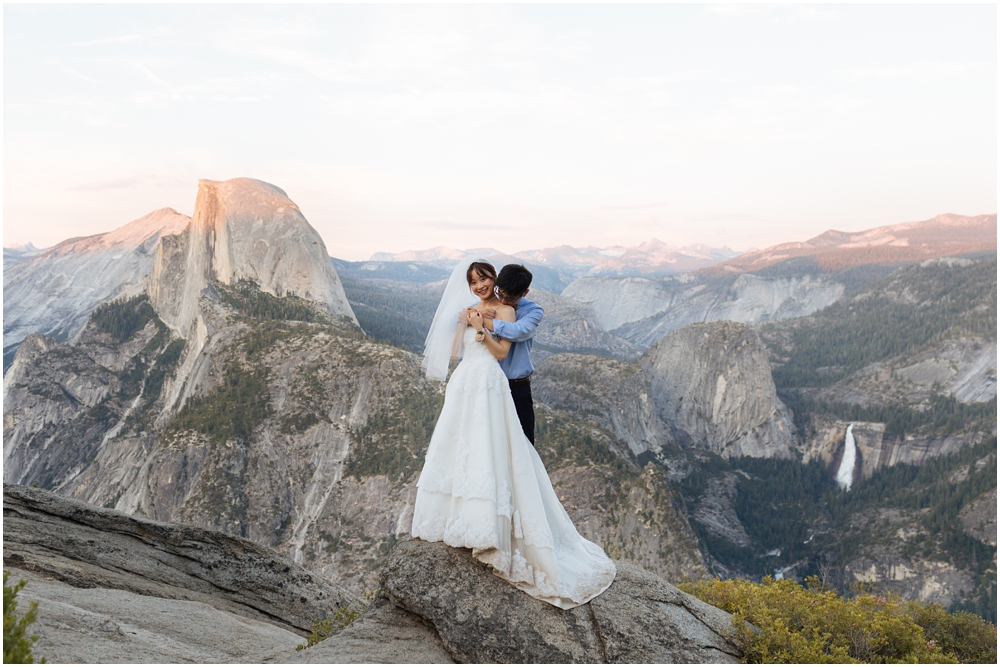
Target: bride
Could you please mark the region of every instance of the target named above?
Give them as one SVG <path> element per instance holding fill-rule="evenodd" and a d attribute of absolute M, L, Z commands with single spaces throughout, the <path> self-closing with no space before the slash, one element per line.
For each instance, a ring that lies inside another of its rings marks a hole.
<path fill-rule="evenodd" d="M 521 429 L 507 380 L 497 361 L 505 358 L 511 342 L 494 339 L 483 327 L 483 318 L 477 309 L 496 309 L 495 319 L 514 322 L 514 309 L 502 304 L 494 295 L 495 268 L 486 261 L 462 262 L 452 274 L 426 340 L 424 362 L 429 377 L 444 380 L 450 359 L 462 358 L 446 387 L 444 406 L 433 433 L 418 484 L 411 534 L 416 538 L 472 549 L 473 557 L 491 566 L 494 573 L 533 597 L 567 610 L 587 602 L 608 588 L 616 575 L 615 566 L 601 548 L 581 537 L 555 494 L 543 464 Z"/>

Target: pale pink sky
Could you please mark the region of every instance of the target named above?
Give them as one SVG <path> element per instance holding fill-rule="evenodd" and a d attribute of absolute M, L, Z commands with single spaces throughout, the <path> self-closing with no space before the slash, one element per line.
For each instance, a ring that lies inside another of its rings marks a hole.
<path fill-rule="evenodd" d="M 677 246 L 700 242 L 739 249 L 807 238 L 830 228 L 854 230 L 954 213 L 996 213 L 996 5 L 439 5 L 435 6 L 277 5 L 4 5 L 4 244 L 31 241 L 43 247 L 68 237 L 107 231 L 165 205 L 190 215 L 199 178 L 255 177 L 283 187 L 323 236 L 332 255 L 349 259 L 434 246 L 493 246 L 508 252 L 551 245 L 631 245 L 653 237 Z"/>

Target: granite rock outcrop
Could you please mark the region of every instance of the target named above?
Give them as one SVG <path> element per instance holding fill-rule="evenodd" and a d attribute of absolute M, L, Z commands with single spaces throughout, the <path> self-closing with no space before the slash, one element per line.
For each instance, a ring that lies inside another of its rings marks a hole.
<path fill-rule="evenodd" d="M 314 619 L 331 617 L 341 607 L 363 610 L 364 604 L 351 592 L 329 583 L 276 552 L 248 540 L 192 526 L 158 522 L 91 505 L 47 491 L 18 485 L 4 484 L 4 564 L 58 580 L 77 588 L 115 589 L 158 598 L 197 601 L 217 609 L 252 618 L 295 632 L 307 634 Z"/>
<path fill-rule="evenodd" d="M 852 432 L 856 445 L 855 481 L 869 478 L 879 470 L 899 464 L 921 465 L 934 458 L 956 453 L 970 444 L 982 441 L 988 434 L 982 433 L 932 436 L 906 435 L 886 432 L 886 425 L 878 422 L 849 422 L 815 417 L 811 422 L 811 436 L 804 441 L 800 447 L 803 462 L 807 463 L 814 460 L 822 461 L 832 472 L 836 470 L 844 453 L 846 430 L 850 423 L 855 424 Z"/>
<path fill-rule="evenodd" d="M 630 343 L 603 330 L 598 320 L 598 316 L 588 304 L 563 296 L 542 290 L 532 289 L 527 296 L 545 309 L 544 326 L 540 327 L 535 339 L 532 355 L 536 360 L 541 360 L 549 354 L 561 352 L 574 352 L 623 359 L 636 359 L 641 351 Z"/>
<path fill-rule="evenodd" d="M 244 279 L 253 282 L 264 292 L 277 296 L 297 296 L 322 304 L 330 314 L 356 321 L 322 239 L 307 221 L 297 206 L 280 188 L 254 179 L 238 178 L 220 182 L 201 179 L 191 222 L 182 232 L 164 238 L 157 248 L 150 277 L 149 292 L 152 305 L 162 320 L 184 337 L 198 329 L 199 299 L 212 280 L 229 286 Z"/>
<path fill-rule="evenodd" d="M 5 567 L 13 581 L 23 580 L 27 584 L 17 597 L 38 603 L 38 620 L 29 629 L 39 637 L 33 648 L 35 660 L 43 658 L 50 664 L 69 663 L 107 664 L 222 663 L 253 663 L 270 661 L 274 655 L 289 652 L 304 641 L 300 635 L 267 622 L 219 609 L 200 601 L 161 598 L 113 588 L 79 588 L 35 572 Z"/>
<path fill-rule="evenodd" d="M 640 361 L 650 378 L 652 394 L 659 415 L 671 427 L 674 437 L 683 446 L 698 446 L 727 458 L 737 456 L 792 458 L 794 449 L 793 425 L 790 411 L 777 397 L 766 350 L 755 332 L 748 326 L 733 322 L 722 321 L 690 325 L 667 336 L 647 352 Z"/>
<path fill-rule="evenodd" d="M 213 296 L 199 303 L 212 336 L 182 385 L 180 369 L 161 366 L 162 348 L 186 342 L 171 338 L 155 319 L 122 342 L 110 342 L 91 326 L 76 345 L 63 345 L 39 336 L 39 345 L 26 346 L 5 380 L 5 477 L 8 482 L 35 484 L 84 501 L 161 521 L 183 522 L 234 534 L 280 550 L 295 561 L 360 593 L 370 589 L 392 545 L 409 532 L 415 481 L 440 407 L 443 387 L 425 378 L 417 355 L 364 337 L 356 328 L 321 318 L 311 321 L 255 319 Z M 628 447 L 598 425 L 576 423 L 566 412 L 540 406 L 538 451 L 569 514 L 588 538 L 663 577 L 698 577 L 706 573 L 697 542 L 661 470 L 643 468 Z M 299 308 L 299 301 L 270 297 L 274 308 Z M 174 401 L 178 391 L 187 402 Z M 242 432 L 231 429 L 238 419 Z"/>
<path fill-rule="evenodd" d="M 64 342 L 72 339 L 83 326 L 93 309 L 108 300 L 142 290 L 153 266 L 154 254 L 162 237 L 178 233 L 188 225 L 190 218 L 170 208 L 163 208 L 107 233 L 67 240 L 15 264 L 4 271 L 4 332 L 5 368 L 8 367 L 17 344 L 31 333 L 42 333 Z"/>
<path fill-rule="evenodd" d="M 654 404 L 653 393 L 648 377 L 639 363 L 590 355 L 562 353 L 547 358 L 537 366 L 532 386 L 533 396 L 548 405 L 594 421 L 625 443 L 633 454 L 637 456 L 648 451 L 657 451 L 673 440 L 669 427 L 661 418 Z"/>
<path fill-rule="evenodd" d="M 4 567 L 29 582 L 20 598 L 39 601 L 36 654 L 53 662 L 131 662 L 154 661 L 344 663 L 554 662 L 617 663 L 653 662 L 734 663 L 741 654 L 731 642 L 732 616 L 684 593 L 634 564 L 619 563 L 617 579 L 608 590 L 587 604 L 567 612 L 530 597 L 494 575 L 467 550 L 407 538 L 391 550 L 371 605 L 266 547 L 214 531 L 141 519 L 30 487 L 4 485 Z M 309 649 L 295 650 L 315 621 L 345 617 L 345 610 L 362 616 Z"/>
<path fill-rule="evenodd" d="M 620 562 L 617 577 L 609 589 L 589 603 L 566 612 L 528 596 L 490 573 L 490 569 L 472 558 L 468 550 L 414 540 L 400 543 L 393 551 L 381 579 L 380 597 L 371 612 L 345 631 L 301 653 L 297 660 L 317 662 L 343 654 L 341 647 L 357 651 L 357 637 L 403 611 L 433 630 L 433 637 L 415 637 L 411 629 L 407 636 L 415 655 L 424 656 L 442 648 L 454 662 L 493 663 L 738 663 L 741 654 L 728 638 L 732 625 L 730 615 L 687 594 L 636 566 Z M 369 653 L 366 661 L 374 661 L 374 652 Z"/>

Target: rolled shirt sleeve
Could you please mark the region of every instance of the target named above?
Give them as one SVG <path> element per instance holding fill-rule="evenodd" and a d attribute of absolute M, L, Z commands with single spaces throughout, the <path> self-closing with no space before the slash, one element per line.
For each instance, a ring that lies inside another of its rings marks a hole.
<path fill-rule="evenodd" d="M 510 322 L 494 319 L 493 323 L 494 335 L 500 338 L 514 342 L 523 342 L 534 336 L 544 314 L 543 308 L 533 302 L 524 314 L 514 322 Z"/>

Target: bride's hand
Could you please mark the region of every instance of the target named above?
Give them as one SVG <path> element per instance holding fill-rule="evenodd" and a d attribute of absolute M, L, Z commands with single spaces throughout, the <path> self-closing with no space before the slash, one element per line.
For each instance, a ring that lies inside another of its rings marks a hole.
<path fill-rule="evenodd" d="M 469 324 L 478 330 L 481 330 L 483 327 L 483 317 L 481 313 L 474 309 L 469 310 L 468 320 Z"/>

